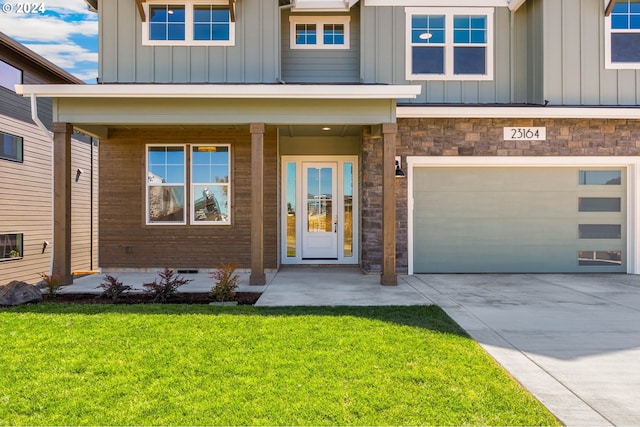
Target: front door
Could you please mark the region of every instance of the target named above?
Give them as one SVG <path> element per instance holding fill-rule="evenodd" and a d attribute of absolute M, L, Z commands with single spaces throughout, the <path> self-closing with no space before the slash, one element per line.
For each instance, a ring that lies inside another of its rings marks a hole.
<path fill-rule="evenodd" d="M 282 156 L 282 220 L 281 261 L 285 264 L 358 264 L 358 209 L 357 180 L 358 160 L 357 156 Z"/>
<path fill-rule="evenodd" d="M 336 186 L 337 163 L 328 163 L 305 162 L 303 166 L 303 203 L 302 254 L 302 259 L 338 259 L 337 231 L 338 222 L 335 197 L 337 195 Z"/>

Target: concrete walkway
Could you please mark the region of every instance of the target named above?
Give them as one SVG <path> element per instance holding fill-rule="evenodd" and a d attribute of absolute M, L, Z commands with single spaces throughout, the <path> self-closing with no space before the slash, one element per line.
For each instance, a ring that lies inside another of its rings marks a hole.
<path fill-rule="evenodd" d="M 441 307 L 566 425 L 640 425 L 640 277 L 628 275 L 598 275 L 545 274 L 541 275 L 420 275 L 404 277 L 403 280 L 428 297 Z"/>
<path fill-rule="evenodd" d="M 577 275 L 573 274 L 505 275 L 426 275 L 400 276 L 398 287 L 384 287 L 379 284 L 380 276 L 363 274 L 357 267 L 286 267 L 277 272 L 267 273 L 267 286 L 248 286 L 248 273 L 240 273 L 240 292 L 263 292 L 257 306 L 331 305 L 439 305 L 476 340 L 508 371 L 565 424 L 571 426 L 640 425 L 640 276 L 624 275 Z M 208 292 L 214 284 L 208 273 L 182 275 L 194 281 L 179 289 L 183 292 Z M 104 274 L 80 278 L 62 292 L 101 292 L 97 287 Z M 116 273 L 120 280 L 141 290 L 141 284 L 156 278 L 155 271 L 150 273 Z"/>

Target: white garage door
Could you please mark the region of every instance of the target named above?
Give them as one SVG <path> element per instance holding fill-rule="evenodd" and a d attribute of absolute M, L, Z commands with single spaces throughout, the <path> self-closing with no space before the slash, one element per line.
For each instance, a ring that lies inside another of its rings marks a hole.
<path fill-rule="evenodd" d="M 626 272 L 626 180 L 624 168 L 461 167 L 415 167 L 413 173 L 414 202 L 413 247 L 415 273 L 550 272 Z"/>

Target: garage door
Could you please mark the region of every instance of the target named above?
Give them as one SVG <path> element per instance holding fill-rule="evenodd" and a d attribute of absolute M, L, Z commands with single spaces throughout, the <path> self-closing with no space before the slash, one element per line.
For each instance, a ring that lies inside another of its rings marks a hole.
<path fill-rule="evenodd" d="M 625 169 L 508 167 L 415 167 L 413 173 L 414 202 L 413 223 L 414 273 L 551 272 L 626 272 L 626 178 Z"/>

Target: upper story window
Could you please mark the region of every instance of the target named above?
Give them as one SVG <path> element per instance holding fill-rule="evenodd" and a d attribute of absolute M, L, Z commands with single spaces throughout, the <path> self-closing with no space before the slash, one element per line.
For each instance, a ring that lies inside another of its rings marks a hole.
<path fill-rule="evenodd" d="M 197 0 L 176 2 L 171 0 L 162 2 L 153 1 L 143 3 L 148 20 L 142 23 L 142 44 L 147 45 L 191 45 L 228 46 L 235 44 L 235 24 L 231 19 L 231 12 L 228 1 L 201 1 Z"/>
<path fill-rule="evenodd" d="M 606 38 L 605 42 L 606 58 L 606 68 L 631 69 L 640 68 L 640 0 L 615 0 L 610 16 L 606 17 L 605 28 Z"/>
<path fill-rule="evenodd" d="M 0 86 L 8 89 L 12 91 L 15 91 L 14 85 L 23 83 L 23 74 L 21 70 L 1 60 L 0 61 Z"/>
<path fill-rule="evenodd" d="M 23 162 L 23 138 L 21 137 L 1 132 L 0 133 L 0 159 L 13 160 L 11 161 Z"/>
<path fill-rule="evenodd" d="M 487 8 L 406 8 L 407 39 L 406 66 L 408 80 L 493 80 L 493 9 Z"/>
<path fill-rule="evenodd" d="M 350 45 L 349 41 L 350 35 L 349 27 L 350 21 L 350 17 L 346 16 L 290 16 L 291 49 L 349 49 Z"/>

